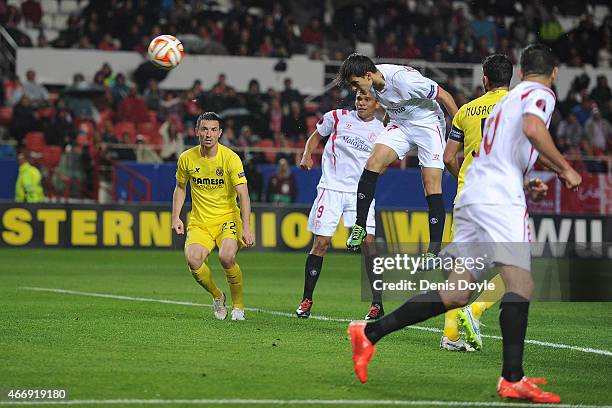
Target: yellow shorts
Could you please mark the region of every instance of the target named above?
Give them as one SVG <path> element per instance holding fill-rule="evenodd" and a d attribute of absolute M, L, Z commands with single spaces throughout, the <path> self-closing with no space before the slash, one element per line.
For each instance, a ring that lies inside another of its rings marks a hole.
<path fill-rule="evenodd" d="M 239 250 L 242 245 L 242 222 L 239 214 L 233 214 L 209 224 L 201 225 L 188 226 L 185 247 L 195 243 L 202 245 L 208 249 L 209 253 L 213 251 L 215 247 L 220 247 L 223 240 L 228 238 L 235 239 L 238 243 Z"/>

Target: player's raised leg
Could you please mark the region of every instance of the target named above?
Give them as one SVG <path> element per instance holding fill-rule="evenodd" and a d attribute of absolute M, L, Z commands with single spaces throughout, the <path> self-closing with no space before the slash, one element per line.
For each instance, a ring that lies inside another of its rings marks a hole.
<path fill-rule="evenodd" d="M 519 399 L 527 399 L 539 403 L 560 403 L 560 396 L 540 389 L 534 384 L 547 382 L 541 379 L 536 380 L 525 377 L 522 364 L 525 338 L 527 328 L 529 304 L 534 285 L 530 271 L 512 265 L 500 265 L 499 270 L 506 288 L 506 292 L 502 299 L 500 306 L 500 315 L 499 319 L 503 340 L 503 362 L 502 375 L 498 381 L 497 392 L 502 398 Z"/>
<path fill-rule="evenodd" d="M 379 174 L 385 170 L 391 163 L 398 159 L 398 154 L 391 147 L 378 143 L 374 147 L 360 178 L 357 191 L 357 206 L 356 222 L 352 229 L 347 242 L 347 248 L 351 250 L 357 250 L 361 245 L 366 236 L 366 224 L 370 207 L 375 195 L 376 185 Z"/>
<path fill-rule="evenodd" d="M 305 266 L 303 296 L 300 304 L 296 311 L 297 317 L 304 318 L 308 318 L 310 315 L 310 311 L 313 304 L 313 293 L 322 269 L 323 258 L 330 244 L 331 237 L 318 235 L 314 235 L 313 246 L 306 260 Z"/>
<path fill-rule="evenodd" d="M 349 326 L 348 330 L 351 340 L 353 355 L 354 370 L 358 378 L 362 383 L 366 382 L 368 377 L 367 370 L 368 365 L 375 352 L 375 344 L 386 335 L 410 325 L 418 323 L 441 314 L 450 309 L 466 305 L 469 300 L 470 291 L 455 289 L 457 290 L 431 291 L 413 297 L 406 302 L 393 312 L 376 321 L 366 324 L 362 322 L 352 322 Z M 449 276 L 448 281 L 453 284 L 455 288 L 459 288 L 458 282 L 461 280 L 471 282 L 472 278 L 470 274 L 453 272 Z"/>
<path fill-rule="evenodd" d="M 236 260 L 236 255 L 239 249 L 238 240 L 231 238 L 223 239 L 219 248 L 219 261 L 225 272 L 231 295 L 232 305 L 231 320 L 244 320 L 244 308 L 243 281 L 242 272 Z"/>
<path fill-rule="evenodd" d="M 212 295 L 213 299 L 213 307 L 215 317 L 220 320 L 224 320 L 227 316 L 227 310 L 225 306 L 225 296 L 213 281 L 212 274 L 207 262 L 209 252 L 208 248 L 203 245 L 196 243 L 192 243 L 185 247 L 185 256 L 191 272 L 196 281 Z"/>

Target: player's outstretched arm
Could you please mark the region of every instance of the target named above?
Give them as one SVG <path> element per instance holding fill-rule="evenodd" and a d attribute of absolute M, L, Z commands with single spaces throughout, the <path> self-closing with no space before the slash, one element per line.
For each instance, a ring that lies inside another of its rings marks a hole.
<path fill-rule="evenodd" d="M 532 114 L 525 114 L 523 117 L 523 132 L 529 140 L 534 148 L 537 150 L 544 160 L 550 163 L 549 167 L 555 171 L 568 189 L 575 189 L 580 185 L 582 180 L 580 175 L 575 171 L 563 156 L 556 147 L 550 134 L 543 120 L 537 116 Z"/>
<path fill-rule="evenodd" d="M 251 205 L 248 190 L 247 184 L 243 183 L 235 186 L 236 191 L 238 195 L 240 204 L 240 209 L 242 221 L 242 239 L 245 246 L 250 247 L 254 245 L 254 235 L 252 231 L 250 222 L 251 216 Z"/>
<path fill-rule="evenodd" d="M 458 163 L 457 156 L 458 152 L 463 148 L 463 144 L 449 138 L 446 145 L 443 156 L 443 160 L 445 165 L 448 170 L 454 177 L 458 178 L 460 167 Z"/>
<path fill-rule="evenodd" d="M 452 119 L 457 114 L 458 108 L 451 94 L 446 91 L 441 87 L 438 87 L 438 94 L 435 100 L 440 103 L 444 106 Z"/>
<path fill-rule="evenodd" d="M 186 184 L 177 181 L 174 191 L 173 195 L 172 214 L 172 227 L 175 232 L 180 235 L 184 233 L 184 225 L 180 218 L 180 213 L 182 209 L 185 199 L 186 195 Z"/>
<path fill-rule="evenodd" d="M 305 146 L 302 158 L 300 162 L 300 168 L 306 170 L 310 170 L 313 166 L 314 163 L 312 159 L 312 154 L 314 153 L 322 138 L 322 137 L 316 129 L 308 139 Z"/>

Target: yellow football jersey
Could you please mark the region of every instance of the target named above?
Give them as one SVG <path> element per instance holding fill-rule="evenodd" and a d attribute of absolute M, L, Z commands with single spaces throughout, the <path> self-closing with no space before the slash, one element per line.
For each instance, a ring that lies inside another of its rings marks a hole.
<path fill-rule="evenodd" d="M 189 220 L 189 225 L 205 225 L 239 211 L 235 186 L 247 182 L 241 161 L 238 155 L 229 148 L 219 144 L 217 154 L 214 158 L 202 157 L 199 145 L 187 150 L 179 156 L 176 174 L 176 180 L 181 183 L 189 182 L 191 189 L 192 208 Z"/>
<path fill-rule="evenodd" d="M 462 191 L 467 170 L 473 159 L 473 155 L 478 149 L 481 142 L 484 123 L 490 112 L 493 108 L 509 91 L 499 89 L 498 90 L 490 91 L 478 98 L 464 105 L 459 109 L 452 122 L 452 128 L 448 138 L 464 144 L 463 146 L 464 159 L 459 172 L 458 181 L 457 194 Z"/>

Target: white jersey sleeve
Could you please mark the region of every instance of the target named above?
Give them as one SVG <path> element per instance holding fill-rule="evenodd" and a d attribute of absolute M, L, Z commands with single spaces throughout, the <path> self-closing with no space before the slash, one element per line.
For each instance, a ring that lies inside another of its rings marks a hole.
<path fill-rule="evenodd" d="M 405 69 L 396 72 L 391 79 L 392 86 L 396 88 L 403 99 L 409 100 L 414 98 L 425 99 L 431 99 L 435 100 L 438 94 L 439 87 L 437 83 L 434 81 L 421 75 L 419 71 L 409 67 L 404 67 Z"/>
<path fill-rule="evenodd" d="M 330 136 L 334 131 L 336 122 L 334 118 L 334 111 L 329 111 L 322 116 L 316 124 L 316 128 L 319 134 L 324 137 Z"/>
<path fill-rule="evenodd" d="M 537 89 L 530 90 L 523 94 L 524 97 L 522 103 L 523 114 L 531 114 L 538 117 L 548 126 L 553 112 L 554 110 L 556 101 L 554 95 L 546 89 L 542 88 L 535 88 Z"/>

